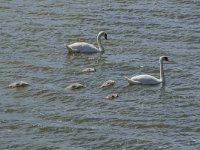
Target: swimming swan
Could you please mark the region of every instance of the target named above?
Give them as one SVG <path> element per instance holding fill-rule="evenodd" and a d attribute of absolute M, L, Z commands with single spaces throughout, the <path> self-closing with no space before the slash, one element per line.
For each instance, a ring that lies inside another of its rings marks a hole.
<path fill-rule="evenodd" d="M 153 77 L 155 76 L 147 75 L 141 75 L 135 76 L 131 78 L 126 77 L 124 77 L 128 80 L 129 84 L 137 84 L 152 85 L 161 83 L 165 83 L 165 78 L 163 68 L 163 61 L 166 60 L 164 61 L 169 61 L 168 58 L 169 57 L 162 56 L 159 58 L 160 66 L 160 79 Z"/>
<path fill-rule="evenodd" d="M 107 33 L 103 31 L 101 31 L 97 36 L 97 42 L 99 49 L 94 46 L 94 45 L 83 42 L 79 42 L 68 45 L 65 45 L 69 52 L 76 53 L 95 53 L 102 52 L 103 54 L 104 50 L 104 46 L 103 48 L 101 41 L 101 37 L 104 36 L 104 37 L 107 41 Z"/>

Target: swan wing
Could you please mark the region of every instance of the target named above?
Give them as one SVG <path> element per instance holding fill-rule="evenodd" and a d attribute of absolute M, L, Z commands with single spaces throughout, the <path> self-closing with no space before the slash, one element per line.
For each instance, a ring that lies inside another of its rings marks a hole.
<path fill-rule="evenodd" d="M 141 84 L 151 85 L 155 84 L 159 84 L 161 81 L 153 76 L 149 75 L 137 75 L 139 76 L 135 76 L 130 79 L 133 81 L 135 81 Z"/>
<path fill-rule="evenodd" d="M 142 84 L 140 82 L 136 81 L 133 80 L 127 77 L 124 78 L 128 81 L 128 83 L 131 85 L 138 84 Z"/>
<path fill-rule="evenodd" d="M 71 49 L 72 52 L 83 53 L 96 53 L 100 51 L 94 46 L 94 45 L 83 42 L 77 42 L 79 43 L 75 43 L 67 46 Z"/>

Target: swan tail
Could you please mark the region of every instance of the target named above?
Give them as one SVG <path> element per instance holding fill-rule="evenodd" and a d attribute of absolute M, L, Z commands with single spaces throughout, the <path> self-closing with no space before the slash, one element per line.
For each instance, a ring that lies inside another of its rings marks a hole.
<path fill-rule="evenodd" d="M 139 82 L 132 80 L 129 78 L 125 76 L 124 78 L 127 80 L 130 85 L 139 84 Z"/>

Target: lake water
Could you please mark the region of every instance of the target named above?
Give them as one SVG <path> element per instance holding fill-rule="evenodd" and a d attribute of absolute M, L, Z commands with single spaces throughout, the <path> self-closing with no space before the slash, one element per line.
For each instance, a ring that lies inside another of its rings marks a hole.
<path fill-rule="evenodd" d="M 164 150 L 195 150 L 200 149 L 200 20 L 200 0 L 129 0 L 125 1 L 119 0 L 57 0 L 31 0 L 27 1 L 21 0 L 0 0 L 0 7 L 0 89 L 0 149 L 25 150 L 29 149 L 38 150 L 56 149 L 69 150 L 92 150 L 96 149 L 109 150 L 123 149 Z M 64 46 L 65 43 L 69 44 L 80 41 L 96 44 L 96 37 L 99 31 L 105 31 L 108 35 L 108 40 L 101 39 L 106 51 L 103 55 L 67 55 L 67 51 Z M 164 64 L 166 79 L 166 85 L 148 86 L 129 86 L 124 77 L 142 74 L 149 74 L 159 77 L 159 58 L 159 57 L 166 54 L 171 62 Z M 28 82 L 31 86 L 23 88 L 8 88 L 9 83 L 21 80 Z M 65 90 L 65 87 L 76 81 L 87 86 L 76 91 Z M 109 88 L 100 88 L 101 84 L 110 79 L 115 80 L 116 84 Z M 119 97 L 110 101 L 104 97 L 111 93 L 118 93 Z M 91 73 L 82 73 L 81 69 L 93 67 L 98 71 Z"/>

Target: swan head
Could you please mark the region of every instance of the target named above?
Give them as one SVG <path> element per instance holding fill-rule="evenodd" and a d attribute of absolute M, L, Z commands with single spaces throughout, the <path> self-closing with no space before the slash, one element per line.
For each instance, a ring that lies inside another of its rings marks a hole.
<path fill-rule="evenodd" d="M 103 31 L 100 31 L 98 35 L 98 37 L 99 37 L 103 36 L 107 41 L 107 33 Z"/>
<path fill-rule="evenodd" d="M 159 62 L 168 61 L 169 61 L 168 57 L 164 56 L 161 56 L 159 60 Z"/>

